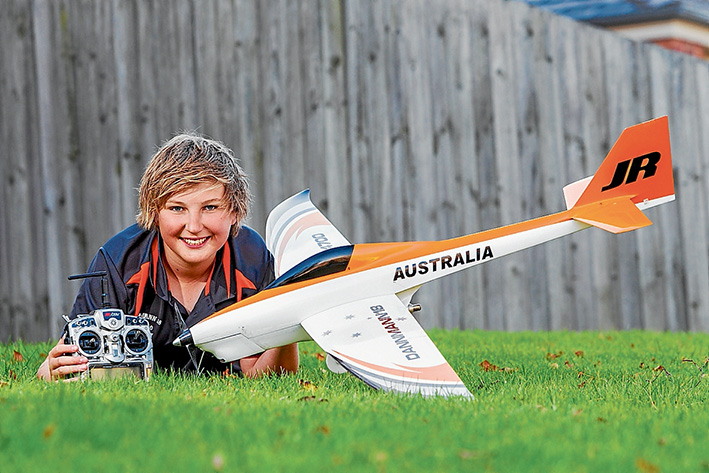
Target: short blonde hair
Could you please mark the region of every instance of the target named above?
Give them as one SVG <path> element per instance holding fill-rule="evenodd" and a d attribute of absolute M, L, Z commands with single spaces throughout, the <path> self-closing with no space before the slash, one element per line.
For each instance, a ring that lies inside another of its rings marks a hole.
<path fill-rule="evenodd" d="M 223 184 L 225 191 L 224 200 L 227 210 L 236 216 L 236 223 L 231 227 L 232 235 L 236 235 L 240 223 L 247 215 L 251 201 L 247 176 L 243 171 L 232 151 L 222 143 L 194 133 L 182 133 L 164 143 L 151 159 L 143 174 L 139 187 L 139 212 L 136 219 L 140 226 L 149 230 L 157 229 L 159 211 L 164 207 L 168 199 L 177 193 L 183 192 L 196 185 L 206 183 Z"/>

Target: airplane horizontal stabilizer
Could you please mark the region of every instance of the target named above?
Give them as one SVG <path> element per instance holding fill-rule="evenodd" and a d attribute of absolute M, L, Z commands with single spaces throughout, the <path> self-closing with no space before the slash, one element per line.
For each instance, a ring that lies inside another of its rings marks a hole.
<path fill-rule="evenodd" d="M 473 397 L 425 332 L 396 295 L 385 295 L 347 303 L 312 316 L 303 321 L 301 325 L 318 345 L 342 367 L 373 388 L 429 396 L 456 396 Z"/>
<path fill-rule="evenodd" d="M 602 229 L 614 233 L 622 233 L 651 225 L 652 223 L 636 205 L 627 197 L 618 197 L 620 198 L 611 199 L 581 206 L 575 207 L 571 210 L 573 219 Z"/>

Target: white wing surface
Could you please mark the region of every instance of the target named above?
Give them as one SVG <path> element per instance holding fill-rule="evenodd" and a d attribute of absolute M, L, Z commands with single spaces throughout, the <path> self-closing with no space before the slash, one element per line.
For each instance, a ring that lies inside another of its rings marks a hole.
<path fill-rule="evenodd" d="M 395 294 L 370 298 L 348 303 L 307 318 L 301 325 L 319 346 L 347 370 L 370 386 L 379 389 L 421 394 L 425 396 L 444 395 L 472 396 L 455 372 L 447 362 L 422 328 Z"/>
<path fill-rule="evenodd" d="M 266 225 L 266 243 L 268 248 L 274 256 L 276 277 L 280 276 L 294 266 L 311 256 L 325 250 L 336 247 L 347 246 L 351 244 L 312 203 L 309 196 L 310 190 L 306 190 L 282 202 L 270 212 Z"/>

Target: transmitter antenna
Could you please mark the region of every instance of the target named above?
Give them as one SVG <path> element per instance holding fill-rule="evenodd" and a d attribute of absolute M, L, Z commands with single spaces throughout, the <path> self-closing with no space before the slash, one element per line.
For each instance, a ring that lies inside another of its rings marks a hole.
<path fill-rule="evenodd" d="M 102 297 L 102 308 L 109 308 L 110 304 L 108 300 L 108 292 L 107 271 L 97 271 L 95 272 L 85 273 L 72 275 L 68 276 L 68 280 L 85 279 L 90 278 L 101 277 Z"/>

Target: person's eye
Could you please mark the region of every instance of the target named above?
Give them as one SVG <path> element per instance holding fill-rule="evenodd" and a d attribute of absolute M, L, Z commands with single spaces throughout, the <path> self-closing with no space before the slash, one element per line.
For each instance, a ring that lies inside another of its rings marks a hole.
<path fill-rule="evenodd" d="M 219 209 L 219 207 L 218 205 L 210 204 L 212 205 L 207 205 L 203 208 L 207 211 L 215 211 Z"/>
<path fill-rule="evenodd" d="M 185 209 L 182 206 L 174 205 L 170 206 L 168 206 L 167 209 L 173 212 L 181 212 Z"/>

